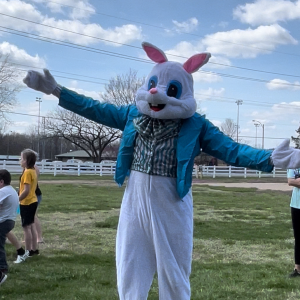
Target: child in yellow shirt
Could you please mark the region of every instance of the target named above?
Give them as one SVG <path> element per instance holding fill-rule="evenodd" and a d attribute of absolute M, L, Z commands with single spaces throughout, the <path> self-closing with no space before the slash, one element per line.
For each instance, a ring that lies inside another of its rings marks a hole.
<path fill-rule="evenodd" d="M 20 164 L 24 170 L 20 180 L 19 199 L 20 205 L 20 209 L 21 221 L 24 233 L 25 241 L 25 255 L 18 255 L 17 259 L 14 263 L 20 263 L 26 260 L 29 256 L 38 255 L 39 253 L 37 246 L 37 238 L 36 229 L 34 221 L 35 214 L 37 209 L 37 198 L 35 192 L 37 185 L 37 176 L 35 168 L 34 168 L 36 160 L 36 153 L 30 149 L 26 149 L 21 152 L 21 157 Z"/>

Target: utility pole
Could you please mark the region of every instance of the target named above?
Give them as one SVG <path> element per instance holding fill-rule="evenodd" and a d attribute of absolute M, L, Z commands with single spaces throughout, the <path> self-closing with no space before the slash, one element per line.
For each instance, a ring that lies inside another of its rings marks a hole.
<path fill-rule="evenodd" d="M 36 100 L 39 104 L 39 108 L 38 123 L 38 149 L 37 151 L 39 156 L 40 148 L 40 104 L 42 101 L 40 97 L 36 97 Z"/>
<path fill-rule="evenodd" d="M 256 128 L 256 133 L 255 142 L 255 146 L 257 149 L 257 127 L 260 126 L 258 123 L 254 123 L 254 124 Z"/>
<path fill-rule="evenodd" d="M 239 136 L 238 138 L 239 128 L 239 106 L 244 102 L 241 100 L 237 100 L 236 102 L 238 107 L 237 114 L 237 142 L 238 144 Z"/>
<path fill-rule="evenodd" d="M 261 122 L 257 120 L 252 120 L 253 122 L 257 122 L 258 124 L 257 125 L 262 127 L 262 149 L 264 149 L 264 124 Z M 255 123 L 254 125 L 256 125 Z"/>

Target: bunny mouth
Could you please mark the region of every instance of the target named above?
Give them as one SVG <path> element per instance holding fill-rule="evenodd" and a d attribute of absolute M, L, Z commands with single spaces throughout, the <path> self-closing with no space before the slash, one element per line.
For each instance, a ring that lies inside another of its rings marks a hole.
<path fill-rule="evenodd" d="M 149 105 L 150 109 L 156 112 L 160 111 L 161 110 L 165 107 L 165 104 L 150 104 L 149 102 Z"/>

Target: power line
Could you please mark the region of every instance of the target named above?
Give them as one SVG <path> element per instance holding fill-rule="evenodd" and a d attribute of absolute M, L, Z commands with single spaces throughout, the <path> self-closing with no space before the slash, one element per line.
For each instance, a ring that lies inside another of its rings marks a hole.
<path fill-rule="evenodd" d="M 17 17 L 1 13 L 0 14 L 8 17 L 17 19 L 28 22 L 58 30 L 82 36 L 95 39 L 104 41 L 110 43 L 112 43 L 129 47 L 138 49 L 142 49 L 141 47 L 130 45 L 125 43 L 121 43 L 110 40 L 104 39 L 97 37 L 88 35 L 81 33 L 76 32 L 53 26 L 44 24 L 37 22 Z M 300 77 L 300 75 L 294 75 L 275 72 L 266 71 L 264 70 L 260 70 L 242 67 L 229 65 L 220 63 L 208 62 L 215 65 L 225 66 L 233 68 L 256 72 L 283 76 L 294 77 Z M 166 53 L 166 54 L 174 57 L 183 58 L 187 59 L 188 57 Z M 4 26 L 0 26 L 0 27 L 5 28 L 11 30 L 18 31 L 14 29 L 5 27 Z M 25 33 L 27 34 L 34 35 L 34 34 L 29 33 Z M 64 40 L 60 42 L 64 43 Z M 69 6 L 67 5 L 61 5 L 64 6 Z M 51 38 L 43 37 L 49 39 Z M 248 46 L 242 45 L 243 46 L 247 47 Z M 231 44 L 235 44 L 237 43 L 233 43 Z M 263 49 L 261 50 L 265 50 L 267 49 Z M 277 51 L 273 51 L 271 52 L 275 52 Z M 55 3 L 57 2 L 52 2 Z M 83 47 L 85 46 L 80 46 Z M 259 49 L 261 48 L 256 48 Z M 105 50 L 100 50 L 103 51 Z"/>
<path fill-rule="evenodd" d="M 271 107 L 275 105 L 278 107 L 283 108 L 291 108 L 292 106 L 293 110 L 295 110 L 300 109 L 300 107 L 294 106 L 289 105 L 291 104 L 281 104 L 265 102 L 261 102 L 252 100 L 243 100 L 243 104 L 250 106 L 263 107 Z M 207 99 L 203 99 L 202 101 L 209 101 L 227 103 L 233 104 L 240 99 L 234 98 L 230 98 L 232 101 L 228 99 L 228 98 L 218 96 L 220 97 L 217 98 L 223 98 L 226 100 L 220 99 L 210 97 Z M 199 98 L 195 100 L 201 101 Z M 195 94 L 197 94 L 196 92 Z"/>
<path fill-rule="evenodd" d="M 213 72 L 206 71 L 200 70 L 198 72 L 216 75 L 218 75 L 222 77 L 234 78 L 235 79 L 245 80 L 258 82 L 265 83 L 270 83 L 270 80 L 266 80 L 255 78 L 245 77 L 228 74 Z M 298 87 L 300 88 L 300 84 L 284 83 L 272 82 L 272 84 L 285 85 L 289 86 Z"/>
<path fill-rule="evenodd" d="M 90 76 L 79 74 L 72 73 L 61 71 L 51 69 L 50 71 L 58 73 L 66 74 L 76 76 L 84 77 L 93 79 L 97 79 L 107 81 L 109 81 L 109 79 L 107 79 L 96 77 Z M 24 67 L 38 69 L 42 70 L 45 68 L 39 67 L 38 67 L 27 65 L 22 64 L 13 62 L 11 61 L 6 61 L 10 63 L 8 64 L 16 65 Z M 16 68 L 16 69 L 20 70 L 27 71 L 27 70 L 20 69 Z M 1 61 L 0 59 L 0 63 L 5 61 Z M 56 75 L 57 77 L 59 76 L 57 75 Z M 69 77 L 64 77 L 67 78 Z M 69 79 L 71 79 L 70 77 Z"/>
<path fill-rule="evenodd" d="M 53 26 L 40 23 L 35 21 L 29 20 L 22 18 L 14 16 L 8 15 L 9 14 L 0 13 L 0 15 L 1 15 L 19 20 L 25 21 L 30 23 L 35 24 L 49 28 L 50 28 L 78 35 L 86 37 L 103 41 L 109 43 L 111 43 L 119 45 L 126 46 L 134 48 L 141 49 L 140 47 L 135 46 L 127 44 L 109 40 L 81 33 L 61 28 L 60 28 Z"/>
<path fill-rule="evenodd" d="M 76 8 L 76 9 L 90 12 L 94 14 L 101 15 L 113 18 L 131 22 L 151 27 L 166 30 L 167 28 L 143 22 L 141 22 L 130 19 L 123 18 L 108 14 L 100 13 L 99 12 L 81 8 L 74 6 L 63 4 L 59 2 L 51 1 L 42 1 L 47 3 L 49 2 L 57 4 L 61 6 Z M 293 53 L 284 52 L 275 50 L 252 46 L 239 43 L 232 42 L 224 40 L 215 39 L 210 37 L 191 33 L 184 32 L 180 32 L 186 35 L 194 36 L 198 37 L 211 39 L 214 40 L 225 43 L 242 46 L 247 48 L 251 48 L 271 52 L 288 55 L 296 56 L 300 56 L 299 54 Z M 173 31 L 175 30 L 170 30 Z"/>
<path fill-rule="evenodd" d="M 9 33 L 21 36 L 28 38 L 42 41 L 50 43 L 77 49 L 83 50 L 100 54 L 108 55 L 109 56 L 122 58 L 130 60 L 142 62 L 149 63 L 153 64 L 153 62 L 149 60 L 144 59 L 131 56 L 114 52 L 104 50 L 97 48 L 89 47 L 74 43 L 62 41 L 61 40 L 45 37 L 26 32 L 8 28 L 3 26 L 0 26 L 0 28 L 5 28 L 11 31 L 4 30 L 0 30 L 0 31 Z M 12 31 L 16 31 L 14 32 L 10 32 Z M 23 34 L 21 33 L 25 33 L 25 35 Z"/>
<path fill-rule="evenodd" d="M 214 98 L 211 96 L 205 95 L 207 94 L 193 93 L 196 95 L 201 95 L 205 97 L 205 99 L 196 99 L 196 101 L 209 101 L 220 102 L 225 103 L 223 102 L 231 103 L 231 104 L 235 103 L 240 99 L 235 98 L 231 98 L 227 97 L 217 96 L 218 98 Z M 289 108 L 292 106 L 289 104 L 282 104 L 265 102 L 252 100 L 242 100 L 245 101 L 245 105 L 265 107 L 271 107 L 275 105 L 279 107 L 285 108 Z M 94 81 L 80 79 L 63 76 L 57 75 L 54 76 L 56 77 L 73 80 L 77 80 L 77 81 L 93 83 L 101 85 L 106 85 L 107 83 L 94 82 Z M 293 107 L 293 109 L 300 109 L 300 107 Z M 27 70 L 16 68 L 18 70 L 25 71 Z M 74 74 L 72 75 L 80 76 L 82 76 L 78 74 Z M 108 79 L 104 79 L 102 80 L 106 80 L 110 81 Z M 221 99 L 217 99 L 219 98 L 223 98 Z"/>
<path fill-rule="evenodd" d="M 152 61 L 127 55 L 117 53 L 96 48 L 84 46 L 78 44 L 72 43 L 50 38 L 35 35 L 30 33 L 20 34 L 21 31 L 8 28 L 11 30 L 19 32 L 17 33 L 4 30 L 0 30 L 1 31 L 10 33 L 22 36 L 26 38 L 34 39 L 39 40 L 46 42 L 55 44 L 72 48 L 87 51 L 106 55 L 126 59 L 141 62 L 153 64 Z M 252 81 L 265 83 L 269 83 L 271 81 L 260 79 L 254 78 L 244 77 L 228 74 L 214 72 L 199 70 L 198 72 L 215 75 L 220 75 L 218 76 L 232 78 L 236 79 Z M 272 84 L 291 86 L 300 88 L 300 84 L 285 83 L 281 83 L 273 82 Z M 2 29 L 7 27 L 0 26 Z"/>

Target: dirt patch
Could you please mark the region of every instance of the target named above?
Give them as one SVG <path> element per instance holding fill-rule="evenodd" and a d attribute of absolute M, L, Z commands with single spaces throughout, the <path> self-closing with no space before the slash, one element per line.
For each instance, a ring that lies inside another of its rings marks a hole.
<path fill-rule="evenodd" d="M 233 187 L 252 188 L 256 188 L 260 190 L 269 190 L 288 191 L 292 191 L 292 187 L 288 186 L 287 182 L 283 183 L 261 183 L 257 182 L 253 183 L 249 182 L 245 182 L 227 183 L 223 183 L 219 182 L 215 183 L 211 182 L 202 183 L 198 182 L 193 182 L 193 186 L 200 185 L 219 186 L 229 187 Z"/>

